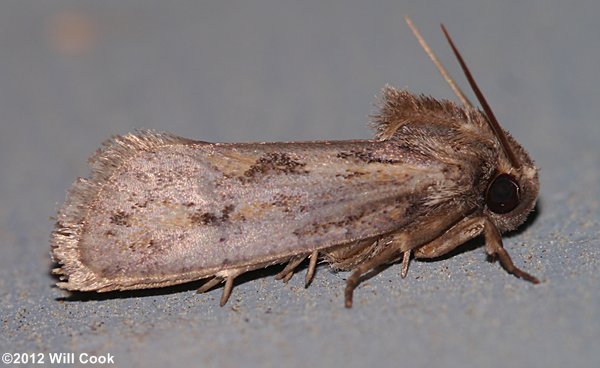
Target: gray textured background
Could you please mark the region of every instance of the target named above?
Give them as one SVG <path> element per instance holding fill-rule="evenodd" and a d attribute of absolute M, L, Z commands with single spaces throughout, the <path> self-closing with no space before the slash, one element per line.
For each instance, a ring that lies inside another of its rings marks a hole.
<path fill-rule="evenodd" d="M 599 170 L 600 3 L 596 1 L 420 1 L 413 4 L 399 1 L 342 2 L 261 0 L 247 1 L 13 1 L 0 2 L 0 352 L 40 352 L 113 353 L 118 366 L 162 366 L 176 362 L 200 366 L 295 367 L 329 366 L 562 367 L 600 367 Z M 442 21 L 447 25 L 500 120 L 529 151 L 541 168 L 541 198 L 538 213 L 520 232 L 505 237 L 505 244 L 515 262 L 544 281 L 536 287 L 506 274 L 497 263 L 487 263 L 482 247 L 472 247 L 442 261 L 413 263 L 407 280 L 399 279 L 399 266 L 391 267 L 359 286 L 352 311 L 343 308 L 343 288 L 347 273 L 333 273 L 321 265 L 311 288 L 303 289 L 303 275 L 294 277 L 286 287 L 271 277 L 273 271 L 255 273 L 238 284 L 227 307 L 218 307 L 220 288 L 200 297 L 193 291 L 197 284 L 146 292 L 65 298 L 68 294 L 51 286 L 48 238 L 55 213 L 74 177 L 87 175 L 86 158 L 109 136 L 145 126 L 208 141 L 245 141 L 370 138 L 366 125 L 376 95 L 385 82 L 438 97 L 454 98 L 403 23 L 403 15 L 410 15 L 461 85 L 465 84 L 437 26 Z"/>

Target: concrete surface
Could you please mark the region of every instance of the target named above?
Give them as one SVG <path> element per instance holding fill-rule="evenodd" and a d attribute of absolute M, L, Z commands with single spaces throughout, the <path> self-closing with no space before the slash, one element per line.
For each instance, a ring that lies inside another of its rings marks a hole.
<path fill-rule="evenodd" d="M 593 1 L 422 1 L 411 3 L 400 1 L 331 2 L 313 1 L 32 1 L 10 0 L 0 2 L 0 352 L 114 354 L 116 366 L 288 367 L 387 367 L 600 367 L 600 275 L 599 271 L 600 118 L 600 3 Z M 536 287 L 506 274 L 497 263 L 487 263 L 480 241 L 444 260 L 413 263 L 408 278 L 401 281 L 396 265 L 360 285 L 353 310 L 343 309 L 343 288 L 347 273 L 333 273 L 321 265 L 311 288 L 303 289 L 303 275 L 295 276 L 286 287 L 271 277 L 276 270 L 252 273 L 238 284 L 227 307 L 218 307 L 220 288 L 199 297 L 194 291 L 198 284 L 143 292 L 72 296 L 53 287 L 48 240 L 56 210 L 73 180 L 88 173 L 86 158 L 109 136 L 145 126 L 208 141 L 252 141 L 368 138 L 371 134 L 366 125 L 377 93 L 387 83 L 439 97 L 454 98 L 403 23 L 403 16 L 409 14 L 462 86 L 466 85 L 437 25 L 446 23 L 500 120 L 529 151 L 541 168 L 541 197 L 537 214 L 518 232 L 505 237 L 505 245 L 517 263 L 544 281 Z"/>

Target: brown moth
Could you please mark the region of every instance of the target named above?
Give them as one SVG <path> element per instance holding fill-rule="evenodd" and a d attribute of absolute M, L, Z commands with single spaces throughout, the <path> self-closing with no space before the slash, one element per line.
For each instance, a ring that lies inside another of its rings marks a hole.
<path fill-rule="evenodd" d="M 198 291 L 202 293 L 225 281 L 221 304 L 226 304 L 236 277 L 248 271 L 276 264 L 288 263 L 276 277 L 287 281 L 306 258 L 310 259 L 305 283 L 309 285 L 319 259 L 339 270 L 352 270 L 345 289 L 345 307 L 352 307 L 352 295 L 362 276 L 378 267 L 402 259 L 402 277 L 406 275 L 411 256 L 420 259 L 439 257 L 483 233 L 487 255 L 498 257 L 503 268 L 516 276 L 537 284 L 538 280 L 515 266 L 502 244 L 501 233 L 519 227 L 535 204 L 539 188 L 537 171 L 527 152 L 501 128 L 444 28 L 443 30 L 484 110 L 474 109 L 439 64 L 439 68 L 465 106 L 387 87 L 383 91 L 381 110 L 374 120 L 376 138 L 369 140 L 268 143 L 206 143 L 148 130 L 108 139 L 90 160 L 92 172 L 89 178 L 79 178 L 71 187 L 51 235 L 52 259 L 60 265 L 52 271 L 60 277 L 59 288 L 76 291 L 110 291 L 161 287 L 209 278 Z M 409 20 L 409 25 L 433 61 L 437 60 Z"/>

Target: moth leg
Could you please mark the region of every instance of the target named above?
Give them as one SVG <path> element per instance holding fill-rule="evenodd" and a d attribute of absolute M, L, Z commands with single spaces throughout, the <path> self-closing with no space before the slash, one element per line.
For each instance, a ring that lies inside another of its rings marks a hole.
<path fill-rule="evenodd" d="M 492 257 L 498 257 L 501 265 L 506 271 L 518 277 L 535 284 L 539 284 L 539 280 L 535 277 L 520 269 L 514 265 L 508 252 L 503 248 L 501 234 L 493 223 L 489 220 L 485 218 L 485 225 L 484 234 L 486 243 L 485 248 L 488 255 Z"/>
<path fill-rule="evenodd" d="M 310 256 L 310 260 L 308 269 L 305 278 L 305 288 L 307 288 L 310 284 L 311 283 L 314 276 L 318 258 L 318 250 L 314 250 Z"/>
<path fill-rule="evenodd" d="M 231 294 L 233 287 L 233 282 L 235 278 L 236 277 L 228 277 L 226 280 L 225 286 L 220 300 L 220 307 L 224 306 L 227 302 Z"/>
<path fill-rule="evenodd" d="M 411 254 L 411 250 L 406 250 L 408 251 L 403 252 L 403 256 L 401 274 L 401 278 L 405 278 L 407 276 L 409 265 Z"/>
<path fill-rule="evenodd" d="M 415 258 L 435 258 L 444 255 L 459 246 L 481 234 L 484 230 L 485 218 L 479 217 L 468 217 L 461 220 L 441 235 L 425 245 L 414 250 Z"/>
<path fill-rule="evenodd" d="M 220 307 L 224 306 L 227 302 L 231 294 L 233 287 L 235 278 L 244 272 L 242 269 L 233 269 L 231 270 L 223 271 L 223 277 L 226 279 L 224 289 L 220 301 Z"/>
<path fill-rule="evenodd" d="M 359 285 L 360 277 L 372 269 L 387 263 L 394 259 L 399 251 L 400 247 L 389 247 L 374 257 L 364 262 L 357 266 L 352 274 L 347 280 L 347 284 L 345 290 L 345 308 L 351 308 L 353 303 L 353 291 Z"/>
<path fill-rule="evenodd" d="M 287 284 L 294 274 L 294 273 L 295 272 L 291 271 L 286 275 L 284 275 L 286 276 L 282 278 L 283 283 L 286 284 Z"/>
<path fill-rule="evenodd" d="M 298 255 L 300 256 L 295 256 L 289 259 L 288 263 L 284 269 L 275 276 L 276 281 L 282 279 L 285 284 L 290 280 L 293 275 L 294 271 L 307 257 L 307 255 Z"/>
<path fill-rule="evenodd" d="M 221 283 L 222 283 L 223 279 L 224 278 L 216 276 L 211 279 L 203 284 L 197 291 L 198 294 L 207 292 L 207 291 L 211 289 L 215 286 Z"/>
<path fill-rule="evenodd" d="M 411 250 L 429 242 L 437 237 L 443 236 L 444 230 L 459 222 L 466 215 L 458 211 L 441 218 L 433 217 L 427 218 L 420 226 L 409 229 L 404 232 L 393 234 L 391 240 L 386 242 L 381 248 L 376 248 L 379 252 L 372 257 L 359 264 L 351 275 L 347 280 L 345 291 L 345 306 L 348 308 L 352 307 L 352 298 L 354 290 L 360 282 L 360 277 L 371 270 L 383 265 L 396 261 L 399 257 L 401 253 L 409 252 Z M 409 259 L 409 253 L 403 257 Z"/>
<path fill-rule="evenodd" d="M 518 277 L 533 283 L 539 283 L 538 279 L 516 267 L 513 263 L 507 251 L 503 248 L 501 235 L 496 227 L 490 220 L 485 217 L 473 217 L 463 219 L 439 237 L 421 247 L 416 249 L 414 253 L 416 258 L 434 258 L 446 254 L 467 241 L 472 239 L 484 232 L 486 253 L 490 256 L 498 258 L 502 266 L 508 272 Z"/>
<path fill-rule="evenodd" d="M 209 290 L 215 286 L 225 281 L 225 285 L 220 301 L 220 307 L 224 306 L 227 302 L 231 294 L 233 288 L 233 284 L 236 277 L 243 273 L 243 269 L 234 269 L 220 272 L 207 282 L 200 287 L 197 291 L 197 293 L 203 293 Z"/>

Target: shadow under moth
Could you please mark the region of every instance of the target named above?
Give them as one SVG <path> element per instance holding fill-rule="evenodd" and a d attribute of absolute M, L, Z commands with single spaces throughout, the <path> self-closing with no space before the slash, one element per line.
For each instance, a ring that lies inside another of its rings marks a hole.
<path fill-rule="evenodd" d="M 539 188 L 537 169 L 526 151 L 498 123 L 443 25 L 442 29 L 483 109 L 474 108 L 443 69 L 412 23 L 406 19 L 418 40 L 463 102 L 463 106 L 386 86 L 382 92 L 380 112 L 374 117 L 375 139 L 366 140 L 269 143 L 210 143 L 182 138 L 171 134 L 142 131 L 111 138 L 90 158 L 91 176 L 77 179 L 68 193 L 51 236 L 52 259 L 60 265 L 52 271 L 59 276 L 58 287 L 74 291 L 105 291 L 153 288 L 206 279 L 199 293 L 225 283 L 220 305 L 227 303 L 236 277 L 248 271 L 276 264 L 288 263 L 276 277 L 288 281 L 297 266 L 309 257 L 306 286 L 311 282 L 318 259 L 336 270 L 351 270 L 345 289 L 345 307 L 351 307 L 353 292 L 364 275 L 384 265 L 402 260 L 402 277 L 406 276 L 411 257 L 422 259 L 440 257 L 469 240 L 483 234 L 487 254 L 498 259 L 507 272 L 536 284 L 539 280 L 516 267 L 502 244 L 501 233 L 521 225 L 535 204 Z"/>

